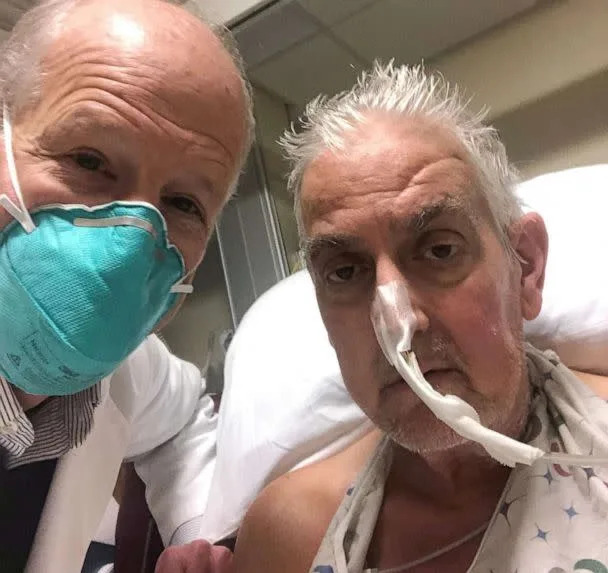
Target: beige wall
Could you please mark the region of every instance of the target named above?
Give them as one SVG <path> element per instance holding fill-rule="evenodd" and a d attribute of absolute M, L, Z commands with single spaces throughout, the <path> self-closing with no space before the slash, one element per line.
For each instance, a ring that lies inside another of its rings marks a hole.
<path fill-rule="evenodd" d="M 441 71 L 447 79 L 456 83 L 472 96 L 474 105 L 489 107 L 489 119 L 497 128 L 513 162 L 517 165 L 524 179 L 548 172 L 581 165 L 608 162 L 608 0 L 547 0 L 538 7 L 427 63 L 427 67 Z M 261 90 L 255 90 L 260 143 L 263 148 L 269 187 L 274 198 L 281 224 L 286 250 L 292 261 L 297 247 L 297 235 L 291 211 L 291 198 L 286 194 L 283 176 L 286 169 L 274 142 L 288 123 L 286 105 L 281 99 Z"/>
<path fill-rule="evenodd" d="M 457 83 L 473 96 L 476 104 L 490 107 L 489 117 L 499 130 L 511 157 L 517 164 L 525 177 L 572 166 L 608 161 L 608 2 L 604 0 L 554 0 L 532 12 L 524 15 L 429 63 L 429 67 L 438 69 L 450 80 Z"/>
<path fill-rule="evenodd" d="M 298 269 L 300 265 L 298 254 L 299 242 L 297 230 L 293 216 L 293 197 L 287 192 L 285 175 L 287 171 L 287 166 L 276 143 L 290 124 L 290 119 L 287 106 L 282 99 L 256 86 L 254 90 L 255 107 L 258 130 L 257 139 L 262 148 L 262 153 L 267 186 L 273 199 L 289 267 L 292 272 Z"/>

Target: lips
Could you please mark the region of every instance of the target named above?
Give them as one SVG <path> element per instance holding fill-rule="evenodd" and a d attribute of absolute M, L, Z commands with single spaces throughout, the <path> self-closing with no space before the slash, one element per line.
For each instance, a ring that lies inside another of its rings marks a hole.
<path fill-rule="evenodd" d="M 453 382 L 455 376 L 459 374 L 459 370 L 454 368 L 442 367 L 430 368 L 422 370 L 425 380 L 432 386 L 447 382 Z M 408 386 L 406 382 L 400 377 L 394 379 L 385 385 L 384 388 L 388 388 L 397 385 L 404 384 Z"/>
<path fill-rule="evenodd" d="M 458 371 L 452 368 L 439 368 L 435 369 L 430 369 L 422 373 L 426 380 L 433 386 L 439 383 L 453 379 L 454 375 L 458 373 Z"/>

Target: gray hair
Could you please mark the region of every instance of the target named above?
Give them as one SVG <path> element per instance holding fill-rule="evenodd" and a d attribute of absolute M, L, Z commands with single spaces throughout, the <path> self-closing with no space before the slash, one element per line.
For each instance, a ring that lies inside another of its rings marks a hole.
<path fill-rule="evenodd" d="M 10 35 L 0 48 L 0 96 L 7 108 L 14 114 L 21 108 L 36 101 L 40 95 L 41 83 L 41 72 L 39 65 L 45 51 L 59 33 L 66 18 L 73 9 L 90 0 L 44 0 L 23 15 L 13 29 Z M 243 151 L 243 163 L 253 142 L 255 125 L 251 87 L 245 75 L 244 64 L 232 35 L 224 26 L 212 23 L 204 15 L 196 3 L 185 0 L 160 0 L 167 3 L 181 6 L 209 26 L 231 57 L 240 75 L 244 97 L 246 104 L 247 138 Z"/>
<path fill-rule="evenodd" d="M 325 150 L 344 150 L 344 135 L 363 123 L 370 111 L 388 112 L 400 116 L 427 119 L 453 132 L 465 147 L 479 175 L 496 227 L 505 246 L 509 245 L 507 231 L 510 224 L 522 214 L 521 205 L 513 190 L 519 176 L 508 160 L 504 146 L 500 141 L 495 129 L 482 123 L 485 113 L 473 114 L 467 107 L 470 101 L 464 101 L 457 87 L 453 88 L 439 73 L 428 74 L 422 66 L 395 66 L 391 60 L 386 66 L 376 61 L 371 71 L 363 73 L 353 87 L 332 97 L 320 95 L 308 104 L 297 128 L 292 125 L 279 142 L 291 167 L 287 186 L 294 194 L 296 218 L 301 237 L 305 235 L 302 223 L 300 195 L 303 175 L 309 164 Z"/>

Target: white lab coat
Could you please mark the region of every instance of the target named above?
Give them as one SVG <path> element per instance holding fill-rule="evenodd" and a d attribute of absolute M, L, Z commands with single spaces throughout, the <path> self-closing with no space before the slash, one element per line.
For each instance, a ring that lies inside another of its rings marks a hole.
<path fill-rule="evenodd" d="M 110 499 L 122 460 L 134 461 L 137 472 L 146 485 L 146 498 L 165 544 L 181 525 L 201 515 L 205 510 L 211 477 L 215 468 L 216 418 L 211 398 L 205 394 L 205 382 L 196 366 L 174 357 L 156 336 L 150 336 L 112 375 L 102 381 L 102 400 L 96 411 L 92 431 L 82 445 L 63 456 L 59 461 L 50 488 L 26 569 L 26 573 L 76 573 L 80 571 L 89 544 L 95 533 Z"/>

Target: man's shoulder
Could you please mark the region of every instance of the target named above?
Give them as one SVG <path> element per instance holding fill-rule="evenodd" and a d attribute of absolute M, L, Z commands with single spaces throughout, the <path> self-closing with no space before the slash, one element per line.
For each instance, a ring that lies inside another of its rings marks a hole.
<path fill-rule="evenodd" d="M 347 477 L 331 472 L 331 464 L 327 460 L 304 468 L 300 469 L 280 477 L 271 483 L 262 493 L 256 501 L 254 510 L 258 511 L 261 517 L 268 518 L 276 523 L 289 521 L 299 527 L 316 528 L 320 521 L 328 521 L 319 519 L 324 515 L 330 519 L 348 487 L 350 481 Z"/>
<path fill-rule="evenodd" d="M 312 560 L 345 490 L 338 485 L 341 480 L 331 480 L 321 462 L 317 465 L 301 469 L 278 478 L 264 489 L 249 509 L 239 531 L 236 552 L 236 572 L 246 571 L 251 572 L 258 571 L 279 572 L 289 565 L 291 572 L 305 571 Z"/>
<path fill-rule="evenodd" d="M 378 434 L 373 432 L 333 457 L 281 476 L 264 489 L 250 508 L 239 531 L 236 552 L 236 572 L 276 572 L 288 570 L 295 572 L 307 571 L 317 551 L 321 541 L 343 497 L 378 440 Z"/>
<path fill-rule="evenodd" d="M 598 396 L 604 399 L 608 400 L 608 377 L 595 374 L 590 374 L 586 373 L 582 379 Z"/>
<path fill-rule="evenodd" d="M 576 376 L 601 398 L 608 400 L 608 377 L 606 376 L 573 370 L 572 371 L 575 376 Z"/>
<path fill-rule="evenodd" d="M 321 516 L 329 517 L 327 524 L 335 512 L 339 504 L 378 442 L 381 433 L 373 431 L 345 449 L 329 458 L 317 462 L 279 477 L 266 487 L 249 510 L 248 514 L 261 519 L 270 519 L 273 523 L 289 521 L 304 525 L 307 520 L 311 520 L 311 526 L 315 529 Z"/>

